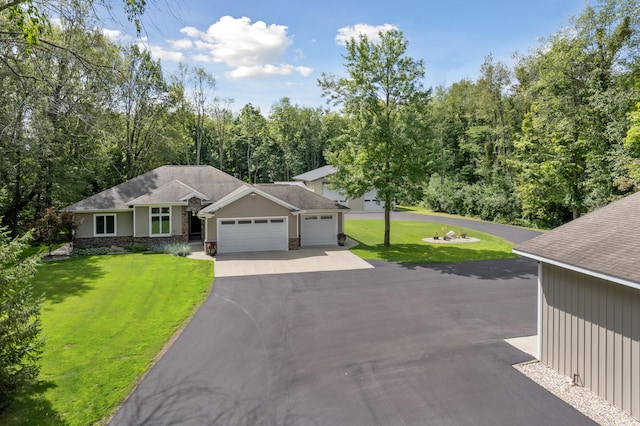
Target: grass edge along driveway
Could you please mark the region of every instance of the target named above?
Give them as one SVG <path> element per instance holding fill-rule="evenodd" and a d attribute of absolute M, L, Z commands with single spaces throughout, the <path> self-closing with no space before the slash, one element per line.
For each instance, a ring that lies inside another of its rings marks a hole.
<path fill-rule="evenodd" d="M 510 258 L 518 257 L 511 251 L 514 245 L 499 237 L 458 226 L 444 225 L 436 223 L 400 220 L 393 220 L 390 225 L 391 247 L 383 247 L 384 225 L 384 220 L 360 219 L 346 219 L 345 224 L 345 233 L 360 244 L 350 250 L 355 254 L 365 259 L 413 263 L 438 263 Z M 459 235 L 463 229 L 467 231 L 467 236 L 478 238 L 480 242 L 443 244 L 425 242 L 421 239 L 433 237 L 436 232 L 441 237 L 443 233 L 452 230 Z"/>
<path fill-rule="evenodd" d="M 34 294 L 46 293 L 41 315 L 45 346 L 41 364 L 40 383 L 0 417 L 0 425 L 84 425 L 105 423 L 151 366 L 164 346 L 187 321 L 204 301 L 213 282 L 213 263 L 159 254 L 125 254 L 75 258 L 42 264 L 33 280 Z"/>

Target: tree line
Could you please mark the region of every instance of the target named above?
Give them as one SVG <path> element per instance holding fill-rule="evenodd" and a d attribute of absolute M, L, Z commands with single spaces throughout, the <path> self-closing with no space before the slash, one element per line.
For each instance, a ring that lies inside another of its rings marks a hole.
<path fill-rule="evenodd" d="M 376 92 L 379 104 L 369 101 L 371 115 L 363 116 L 360 102 L 343 103 L 339 113 L 324 107 L 298 106 L 285 97 L 275 102 L 270 111 L 261 111 L 249 103 L 235 113 L 232 99 L 215 98 L 215 78 L 203 69 L 181 65 L 174 75 L 166 75 L 160 63 L 136 45 L 121 46 L 105 38 L 82 6 L 64 15 L 33 43 L 15 33 L 0 35 L 0 88 L 3 100 L 0 106 L 0 217 L 13 236 L 20 234 L 50 207 L 59 208 L 164 164 L 209 164 L 250 183 L 282 181 L 322 165 L 364 158 L 349 147 L 350 139 L 378 140 L 376 132 L 394 132 L 393 145 L 408 155 L 396 171 L 393 161 L 381 170 L 369 167 L 366 177 L 370 182 L 391 177 L 389 195 L 395 203 L 422 204 L 435 210 L 521 224 L 555 226 L 637 189 L 640 176 L 640 72 L 638 51 L 640 6 L 636 0 L 607 0 L 598 2 L 570 20 L 566 27 L 508 65 L 487 55 L 476 80 L 467 79 L 426 90 L 414 84 L 405 100 L 391 100 Z M 365 190 L 366 182 L 339 178 L 334 181 L 355 196 Z M 329 99 L 339 80 L 324 75 L 319 85 Z M 7 14 L 0 14 L 6 28 L 13 24 Z M 407 41 L 398 33 L 395 48 Z M 387 125 L 378 119 L 385 110 Z M 370 154 L 380 147 L 372 145 L 367 148 Z M 407 59 L 401 52 L 396 65 Z M 357 50 L 358 39 L 348 48 Z M 402 175 L 403 166 L 410 178 Z"/>

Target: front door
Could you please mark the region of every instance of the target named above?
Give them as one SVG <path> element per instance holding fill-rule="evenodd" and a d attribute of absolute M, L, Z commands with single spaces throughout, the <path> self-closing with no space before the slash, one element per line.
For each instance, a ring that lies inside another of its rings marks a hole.
<path fill-rule="evenodd" d="M 189 241 L 202 241 L 202 223 L 201 219 L 197 216 L 197 212 L 189 211 Z"/>

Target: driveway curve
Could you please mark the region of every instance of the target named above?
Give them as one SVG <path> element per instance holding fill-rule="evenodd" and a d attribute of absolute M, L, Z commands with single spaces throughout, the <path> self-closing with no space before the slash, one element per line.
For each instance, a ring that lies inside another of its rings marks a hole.
<path fill-rule="evenodd" d="M 519 244 L 541 234 L 541 232 L 529 229 L 508 225 L 470 219 L 455 218 L 435 215 L 429 215 L 398 211 L 393 211 L 391 214 L 391 220 L 399 220 L 420 221 L 437 223 L 453 225 L 475 230 L 498 236 L 515 244 Z M 383 213 L 379 212 L 349 212 L 346 219 L 384 219 Z"/>

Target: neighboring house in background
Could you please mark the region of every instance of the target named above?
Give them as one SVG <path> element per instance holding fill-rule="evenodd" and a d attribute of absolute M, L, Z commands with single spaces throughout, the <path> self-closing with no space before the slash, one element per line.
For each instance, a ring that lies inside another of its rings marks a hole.
<path fill-rule="evenodd" d="M 344 213 L 349 209 L 299 186 L 274 184 L 250 185 L 210 166 L 163 166 L 64 208 L 73 213 L 75 222 L 74 243 L 79 246 L 96 247 L 137 243 L 153 245 L 169 241 L 200 241 L 204 243 L 217 243 L 218 253 L 296 249 L 302 246 L 325 245 L 337 245 L 337 235 L 344 232 Z"/>
<path fill-rule="evenodd" d="M 571 222 L 514 247 L 515 253 L 538 261 L 538 358 L 544 363 L 609 401 L 640 421 L 640 193 L 636 193 L 592 212 Z"/>
<path fill-rule="evenodd" d="M 293 177 L 294 181 L 302 182 L 310 189 L 314 192 L 348 207 L 352 210 L 381 211 L 384 210 L 384 204 L 377 197 L 377 193 L 375 189 L 368 191 L 361 197 L 353 199 L 348 198 L 335 189 L 330 188 L 330 175 L 336 172 L 335 166 L 327 165 Z"/>

